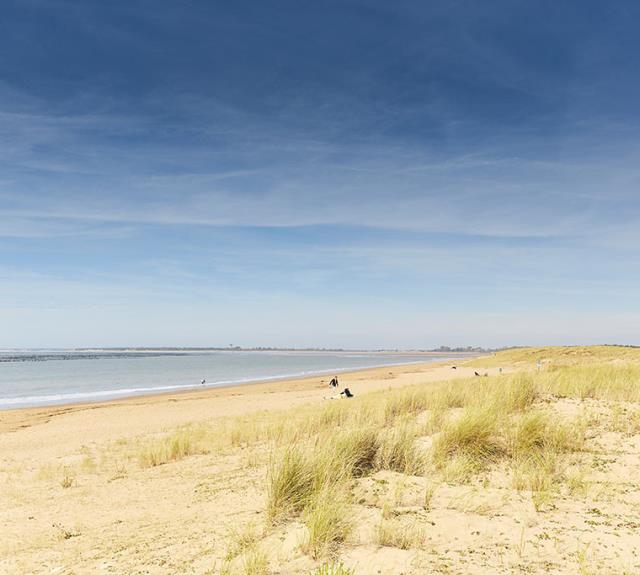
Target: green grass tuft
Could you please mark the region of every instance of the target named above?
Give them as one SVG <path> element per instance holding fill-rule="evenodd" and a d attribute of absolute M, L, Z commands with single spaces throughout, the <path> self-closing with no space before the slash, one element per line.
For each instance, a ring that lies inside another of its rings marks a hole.
<path fill-rule="evenodd" d="M 314 558 L 329 555 L 335 552 L 339 544 L 345 540 L 353 527 L 348 515 L 348 507 L 344 491 L 340 486 L 327 486 L 315 494 L 304 512 L 304 522 L 308 530 L 308 537 L 303 546 L 303 550 Z"/>

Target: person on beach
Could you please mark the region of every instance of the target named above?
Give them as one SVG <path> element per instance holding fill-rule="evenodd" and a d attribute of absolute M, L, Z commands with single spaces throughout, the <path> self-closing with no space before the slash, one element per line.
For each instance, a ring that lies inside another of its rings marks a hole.
<path fill-rule="evenodd" d="M 322 399 L 327 400 L 346 399 L 355 397 L 351 391 L 350 391 L 348 387 L 344 387 L 346 388 L 341 392 L 337 394 L 327 397 L 326 396 Z"/>
<path fill-rule="evenodd" d="M 337 377 L 333 377 L 329 383 L 330 387 L 337 388 L 339 384 L 338 379 Z"/>
<path fill-rule="evenodd" d="M 207 381 L 203 378 L 201 381 L 201 385 L 204 385 L 206 382 Z"/>

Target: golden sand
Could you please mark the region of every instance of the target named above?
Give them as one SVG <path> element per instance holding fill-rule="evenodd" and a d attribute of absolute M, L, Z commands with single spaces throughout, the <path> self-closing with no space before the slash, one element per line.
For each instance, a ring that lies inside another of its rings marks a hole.
<path fill-rule="evenodd" d="M 326 376 L 80 405 L 0 412 L 0 573 L 236 574 L 310 574 L 323 563 L 342 562 L 357 575 L 441 574 L 548 573 L 637 573 L 640 566 L 640 484 L 640 412 L 634 403 L 540 397 L 538 409 L 550 410 L 558 418 L 588 417 L 590 421 L 583 450 L 562 460 L 562 485 L 549 493 L 514 487 L 513 472 L 499 462 L 465 482 L 427 474 L 412 475 L 383 469 L 354 481 L 348 512 L 354 528 L 335 556 L 313 557 L 304 544 L 307 530 L 300 517 L 270 525 L 266 516 L 269 445 L 240 439 L 226 448 L 190 452 L 157 467 L 140 456 L 149 441 L 188 424 L 190 430 L 209 429 L 236 416 L 292 418 L 314 405 L 320 410 L 333 403 L 324 399 L 331 394 Z M 342 374 L 339 379 L 355 393 L 354 404 L 372 392 L 472 377 L 471 381 L 500 385 L 499 362 L 487 367 L 458 366 L 454 371 L 450 363 L 397 366 Z M 418 437 L 418 448 L 428 450 L 437 436 Z M 475 368 L 493 377 L 472 378 Z M 249 539 L 257 545 L 242 547 Z"/>

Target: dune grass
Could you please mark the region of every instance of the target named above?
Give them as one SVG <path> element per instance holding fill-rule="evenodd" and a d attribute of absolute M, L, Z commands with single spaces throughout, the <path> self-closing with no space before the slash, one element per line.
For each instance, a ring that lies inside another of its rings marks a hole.
<path fill-rule="evenodd" d="M 355 575 L 355 571 L 344 566 L 342 562 L 333 562 L 329 563 L 324 563 L 314 570 L 310 575 Z"/>
<path fill-rule="evenodd" d="M 408 475 L 422 475 L 434 465 L 430 473 L 439 473 L 445 481 L 467 481 L 487 467 L 504 460 L 511 471 L 513 488 L 531 491 L 538 502 L 544 502 L 564 479 L 564 454 L 582 450 L 586 426 L 580 420 L 563 418 L 551 413 L 540 399 L 552 396 L 624 398 L 634 397 L 639 371 L 627 365 L 593 365 L 587 370 L 582 366 L 562 365 L 538 372 L 522 373 L 485 378 L 480 381 L 476 378 L 373 394 L 351 404 L 332 405 L 303 420 L 304 433 L 298 429 L 293 435 L 282 425 L 278 431 L 279 441 L 297 441 L 273 457 L 277 464 L 270 473 L 268 513 L 270 518 L 302 515 L 309 530 L 309 539 L 304 548 L 314 557 L 324 552 L 337 541 L 328 536 L 330 524 L 340 525 L 342 506 L 330 504 L 326 488 L 348 490 L 351 481 L 375 471 L 385 469 Z M 432 448 L 427 452 L 416 440 L 422 435 L 433 435 Z M 327 501 L 326 510 L 318 507 L 318 501 Z M 383 525 L 380 532 L 382 540 L 388 539 Z M 341 538 L 346 529 L 337 529 L 337 540 Z"/>
<path fill-rule="evenodd" d="M 177 430 L 170 434 L 144 443 L 139 449 L 137 453 L 138 461 L 141 467 L 153 467 L 165 464 L 172 461 L 177 461 L 194 454 L 204 454 L 209 452 L 208 442 L 206 436 L 207 432 L 204 428 L 186 427 Z"/>
<path fill-rule="evenodd" d="M 426 454 L 419 449 L 416 445 L 417 428 L 414 424 L 405 422 L 381 434 L 378 453 L 376 455 L 376 467 L 379 469 L 385 469 L 411 475 L 421 474 L 424 470 L 426 463 Z"/>
<path fill-rule="evenodd" d="M 266 515 L 270 525 L 294 519 L 307 526 L 302 550 L 313 558 L 332 556 L 354 528 L 349 518 L 352 487 L 362 478 L 385 469 L 406 476 L 427 475 L 431 486 L 439 482 L 484 482 L 490 469 L 507 469 L 513 489 L 530 492 L 535 508 L 543 511 L 559 493 L 582 493 L 589 487 L 583 473 L 568 471 L 568 454 L 584 449 L 586 427 L 600 425 L 628 434 L 640 433 L 640 349 L 595 348 L 549 348 L 533 350 L 509 350 L 475 362 L 489 366 L 521 366 L 525 371 L 413 386 L 358 396 L 355 401 L 325 403 L 283 412 L 261 413 L 249 417 L 228 419 L 204 432 L 186 428 L 144 444 L 137 454 L 141 467 L 153 467 L 198 453 L 243 450 L 254 458 L 256 470 L 265 465 L 253 455 L 255 449 L 272 453 L 267 468 L 267 494 Z M 423 527 L 398 520 L 390 507 L 375 532 L 376 543 L 405 549 L 420 547 L 426 536 Z M 245 572 L 260 573 L 264 566 L 255 533 L 230 533 L 229 553 L 246 561 Z M 552 407 L 561 399 L 567 405 L 596 400 L 608 402 L 609 409 L 605 424 L 600 416 L 588 419 L 566 415 Z M 434 488 L 426 488 L 423 510 L 429 512 Z M 327 569 L 340 569 L 329 562 Z"/>
<path fill-rule="evenodd" d="M 519 457 L 513 460 L 512 465 L 512 481 L 513 487 L 519 491 L 526 490 L 534 492 L 541 492 L 548 491 L 558 482 L 561 477 L 561 472 L 559 466 L 559 459 L 557 454 L 551 450 L 547 450 Z"/>
<path fill-rule="evenodd" d="M 314 493 L 305 510 L 303 519 L 308 531 L 308 536 L 301 549 L 314 558 L 332 554 L 336 551 L 339 544 L 345 541 L 352 528 L 352 523 L 348 514 L 348 498 L 345 490 L 333 486 L 325 485 L 318 492 Z"/>
<path fill-rule="evenodd" d="M 536 365 L 538 361 L 558 365 L 571 365 L 612 362 L 616 361 L 640 363 L 640 348 L 636 347 L 611 345 L 607 346 L 552 346 L 532 348 L 514 348 L 494 353 L 487 357 L 483 357 L 472 360 L 467 364 L 476 367 L 498 367 Z"/>
<path fill-rule="evenodd" d="M 461 455 L 478 462 L 478 465 L 495 458 L 503 452 L 503 448 L 497 436 L 497 422 L 493 410 L 481 407 L 469 407 L 456 419 L 446 424 L 441 433 L 434 443 L 432 454 L 433 461 L 437 467 L 443 467 L 444 463 L 452 456 Z"/>
<path fill-rule="evenodd" d="M 529 370 L 524 373 L 505 374 L 499 377 L 473 378 L 415 386 L 360 396 L 356 402 L 328 402 L 320 406 L 298 408 L 295 413 L 285 412 L 258 413 L 251 416 L 230 418 L 196 429 L 182 429 L 153 441 L 143 438 L 137 448 L 137 458 L 144 468 L 179 460 L 193 454 L 211 452 L 227 452 L 253 445 L 270 442 L 279 445 L 296 444 L 338 429 L 372 428 L 377 431 L 396 427 L 398 422 L 428 413 L 423 431 L 429 434 L 437 433 L 445 424 L 451 411 L 482 405 L 500 415 L 526 410 L 542 397 L 560 397 L 640 403 L 640 349 L 610 346 L 596 346 L 587 348 L 538 348 L 508 350 L 469 362 L 471 366 L 482 362 L 505 367 L 520 365 Z M 539 358 L 544 361 L 542 370 L 536 372 L 536 362 Z"/>
<path fill-rule="evenodd" d="M 424 527 L 414 522 L 404 522 L 397 519 L 384 519 L 376 526 L 375 539 L 377 544 L 381 546 L 393 547 L 405 550 L 415 548 L 420 548 L 424 546 L 428 535 Z"/>
<path fill-rule="evenodd" d="M 76 479 L 73 473 L 67 468 L 65 468 L 61 479 L 60 484 L 63 489 L 67 489 L 72 487 L 76 483 Z"/>
<path fill-rule="evenodd" d="M 227 548 L 225 560 L 229 561 L 242 554 L 252 549 L 259 542 L 261 533 L 255 524 L 251 523 L 240 527 L 236 526 L 229 529 L 227 536 Z"/>
<path fill-rule="evenodd" d="M 516 457 L 527 454 L 535 454 L 541 451 L 552 451 L 558 453 L 564 453 L 582 450 L 584 442 L 585 428 L 582 420 L 575 419 L 569 423 L 562 422 L 548 412 L 540 411 L 531 411 L 511 420 L 509 431 L 509 447 L 512 455 Z"/>
<path fill-rule="evenodd" d="M 581 399 L 595 399 L 613 401 L 640 402 L 640 365 L 623 363 L 619 364 L 598 364 L 586 366 L 582 365 L 568 367 L 562 366 L 551 366 L 542 377 L 539 385 L 544 392 L 557 397 L 569 397 Z"/>
<path fill-rule="evenodd" d="M 268 487 L 267 502 L 267 515 L 270 520 L 274 520 L 298 514 L 303 510 L 309 499 L 313 484 L 313 475 L 309 460 L 303 450 L 295 446 L 287 448 L 280 454 L 272 458 L 267 481 Z"/>
<path fill-rule="evenodd" d="M 525 410 L 532 406 L 534 402 L 539 398 L 539 392 L 533 375 L 524 373 L 526 374 L 517 374 L 510 376 L 503 381 L 497 384 L 493 379 L 490 384 L 491 388 L 487 393 L 491 396 L 492 407 L 495 411 L 502 414 L 509 414 L 515 412 L 520 412 Z"/>
<path fill-rule="evenodd" d="M 242 575 L 265 575 L 269 572 L 268 565 L 268 558 L 266 552 L 257 545 L 255 545 L 248 549 L 243 555 L 241 564 L 242 566 Z"/>
<path fill-rule="evenodd" d="M 365 476 L 374 468 L 377 454 L 380 448 L 380 441 L 379 433 L 372 427 L 349 426 L 334 433 L 326 433 L 320 436 L 319 444 L 316 448 L 316 457 L 318 458 L 316 475 L 329 473 L 327 477 L 319 477 L 323 482 L 340 481 L 338 480 Z"/>

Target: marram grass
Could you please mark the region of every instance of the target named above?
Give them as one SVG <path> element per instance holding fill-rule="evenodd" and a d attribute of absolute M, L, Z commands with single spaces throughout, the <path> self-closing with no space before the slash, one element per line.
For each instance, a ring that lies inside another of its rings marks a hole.
<path fill-rule="evenodd" d="M 600 399 L 610 405 L 609 426 L 621 432 L 635 434 L 637 427 L 626 414 L 640 413 L 634 405 L 640 403 L 640 363 L 621 361 L 581 365 L 566 359 L 581 356 L 570 349 L 559 362 L 549 361 L 522 372 L 454 380 L 360 395 L 353 401 L 332 402 L 275 413 L 266 413 L 230 421 L 217 431 L 198 436 L 180 431 L 160 439 L 145 453 L 145 465 L 151 466 L 180 459 L 201 450 L 270 449 L 271 459 L 268 467 L 266 514 L 270 523 L 295 519 L 307 527 L 301 549 L 314 559 L 334 557 L 354 528 L 350 513 L 353 504 L 351 490 L 359 479 L 383 470 L 403 475 L 429 475 L 431 481 L 468 482 L 496 464 L 508 471 L 513 489 L 529 492 L 537 510 L 544 510 L 559 494 L 584 492 L 589 486 L 583 475 L 571 470 L 567 454 L 584 449 L 586 427 L 605 423 L 562 415 L 551 405 L 564 397 L 573 405 Z M 422 546 L 428 535 L 422 526 L 396 518 L 393 506 L 386 510 L 374 533 L 377 544 L 409 549 Z M 243 537 L 237 535 L 235 551 L 247 559 L 246 572 L 259 573 L 266 565 L 263 555 L 250 556 L 258 548 L 250 539 L 243 551 Z M 349 573 L 337 563 L 325 563 L 327 573 Z M 492 360 L 508 368 L 508 355 L 496 354 Z M 424 509 L 430 509 L 432 490 L 425 495 Z M 590 355 L 591 360 L 604 357 L 602 351 Z"/>

